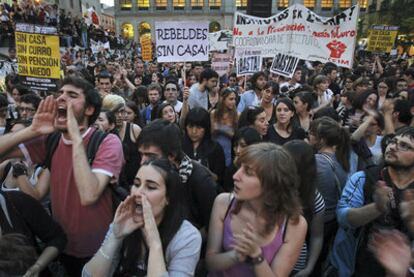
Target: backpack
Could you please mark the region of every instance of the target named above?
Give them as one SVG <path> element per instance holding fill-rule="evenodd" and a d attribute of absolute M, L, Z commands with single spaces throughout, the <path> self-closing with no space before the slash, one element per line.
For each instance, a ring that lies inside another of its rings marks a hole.
<path fill-rule="evenodd" d="M 98 129 L 94 129 L 92 134 L 89 140 L 86 150 L 87 159 L 89 164 L 92 165 L 100 145 L 108 134 Z M 59 143 L 61 136 L 61 132 L 55 132 L 47 136 L 46 141 L 46 157 L 42 167 L 50 169 L 51 171 L 51 161 L 54 153 Z M 109 182 L 109 187 L 111 191 L 112 196 L 113 208 L 113 212 L 115 212 L 118 206 L 129 194 L 127 190 L 118 185 L 114 185 Z"/>

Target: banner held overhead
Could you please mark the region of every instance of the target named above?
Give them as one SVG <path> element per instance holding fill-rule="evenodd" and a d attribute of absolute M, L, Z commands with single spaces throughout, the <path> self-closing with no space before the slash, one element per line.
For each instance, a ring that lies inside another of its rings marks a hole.
<path fill-rule="evenodd" d="M 208 23 L 209 22 L 189 22 L 166 21 L 164 22 L 155 22 L 156 49 L 157 61 L 160 62 L 179 62 L 202 61 L 207 61 L 209 57 Z"/>

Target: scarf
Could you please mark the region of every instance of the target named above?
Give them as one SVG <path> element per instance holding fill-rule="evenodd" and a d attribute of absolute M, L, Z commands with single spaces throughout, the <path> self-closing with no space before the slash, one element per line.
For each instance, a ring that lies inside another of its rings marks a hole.
<path fill-rule="evenodd" d="M 180 164 L 179 169 L 179 175 L 182 183 L 185 184 L 186 184 L 188 180 L 192 173 L 193 167 L 192 160 L 186 155 L 185 155 Z"/>

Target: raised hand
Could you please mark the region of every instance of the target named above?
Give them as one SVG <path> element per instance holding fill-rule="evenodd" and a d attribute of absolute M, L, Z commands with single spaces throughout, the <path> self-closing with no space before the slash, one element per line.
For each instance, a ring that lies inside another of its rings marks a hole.
<path fill-rule="evenodd" d="M 82 138 L 80 132 L 78 123 L 74 115 L 72 104 L 69 102 L 67 106 L 67 129 L 70 137 L 72 141 L 75 141 L 76 139 L 80 140 L 78 139 L 82 140 Z"/>
<path fill-rule="evenodd" d="M 190 91 L 188 87 L 186 85 L 183 89 L 183 101 L 187 101 L 190 95 Z"/>
<path fill-rule="evenodd" d="M 405 277 L 410 264 L 411 258 L 411 252 L 409 244 L 407 238 L 400 232 L 396 230 L 390 231 L 384 231 L 374 234 L 371 239 L 369 245 L 370 250 L 373 252 L 377 259 L 386 270 L 388 274 L 387 276 L 400 277 Z"/>
<path fill-rule="evenodd" d="M 31 129 L 35 132 L 40 135 L 46 135 L 51 133 L 55 131 L 54 123 L 57 112 L 57 107 L 56 102 L 53 96 L 49 96 L 40 102 L 38 109 L 33 118 L 32 124 L 31 125 Z"/>
<path fill-rule="evenodd" d="M 161 246 L 161 241 L 158 230 L 156 222 L 153 214 L 151 205 L 145 195 L 143 195 L 142 198 L 143 211 L 144 219 L 144 234 L 149 248 L 157 246 Z"/>
<path fill-rule="evenodd" d="M 142 227 L 144 224 L 143 215 L 142 217 L 141 211 L 137 211 L 136 196 L 129 195 L 123 202 L 121 202 L 117 209 L 114 217 L 113 226 L 113 232 L 114 236 L 118 239 L 122 239 L 136 230 Z"/>
<path fill-rule="evenodd" d="M 405 220 L 411 232 L 414 233 L 414 191 L 413 189 L 409 189 L 405 191 L 404 192 L 404 200 L 400 205 L 400 210 L 402 218 Z"/>

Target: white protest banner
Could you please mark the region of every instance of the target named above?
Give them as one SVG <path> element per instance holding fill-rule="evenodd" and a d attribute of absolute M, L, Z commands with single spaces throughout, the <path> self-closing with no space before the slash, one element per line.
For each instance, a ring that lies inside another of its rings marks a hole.
<path fill-rule="evenodd" d="M 260 50 L 263 57 L 274 57 L 277 53 L 282 53 L 302 59 L 312 61 L 331 62 L 339 66 L 351 68 L 352 66 L 355 45 L 357 22 L 360 7 L 356 5 L 331 18 L 320 17 L 313 12 L 300 4 L 296 4 L 269 18 L 261 18 L 243 14 L 238 12 L 235 12 L 233 34 L 233 44 L 236 49 L 236 55 L 245 55 L 243 50 L 252 49 Z"/>
<path fill-rule="evenodd" d="M 222 30 L 217 32 L 211 33 L 209 33 L 208 38 L 209 36 L 209 41 L 210 51 L 220 51 L 227 50 L 229 46 L 229 43 L 233 42 L 232 41 L 232 34 L 230 30 Z"/>
<path fill-rule="evenodd" d="M 271 72 L 285 77 L 290 78 L 292 77 L 298 64 L 300 59 L 296 57 L 287 55 L 285 54 L 279 53 L 274 57 L 272 65 L 270 69 Z"/>
<path fill-rule="evenodd" d="M 90 40 L 90 44 L 92 52 L 95 54 L 105 49 L 110 50 L 110 45 L 109 41 L 105 43 L 104 43 L 100 41 L 95 41 L 91 39 Z"/>
<path fill-rule="evenodd" d="M 261 70 L 262 64 L 262 57 L 260 56 L 245 56 L 243 57 L 239 57 L 237 60 L 237 76 L 241 76 L 252 75 L 257 72 Z"/>
<path fill-rule="evenodd" d="M 163 22 L 155 22 L 156 49 L 157 61 L 160 62 L 179 62 L 202 61 L 207 61 L 209 52 L 208 29 L 208 22 L 199 21 L 193 22 L 188 22 L 167 21 Z"/>
<path fill-rule="evenodd" d="M 211 63 L 211 69 L 215 70 L 219 75 L 220 76 L 222 76 L 226 74 L 229 67 L 231 61 L 233 57 L 232 58 L 232 53 L 214 53 L 212 54 Z"/>

